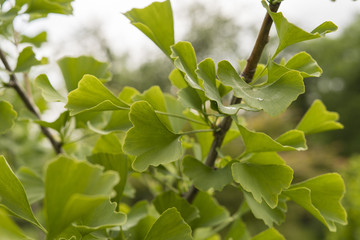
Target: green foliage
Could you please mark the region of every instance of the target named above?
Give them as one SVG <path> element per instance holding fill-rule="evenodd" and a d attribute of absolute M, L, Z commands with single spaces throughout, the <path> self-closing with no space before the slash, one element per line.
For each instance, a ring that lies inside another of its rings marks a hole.
<path fill-rule="evenodd" d="M 298 183 L 294 181 L 294 171 L 278 153 L 285 151 L 306 151 L 306 135 L 342 128 L 337 114 L 328 111 L 320 100 L 316 100 L 295 129 L 289 129 L 276 138 L 265 133 L 250 129 L 247 124 L 247 111 L 256 112 L 263 111 L 271 116 L 279 116 L 305 91 L 304 78 L 321 76 L 322 70 L 314 59 L 305 52 L 297 53 L 287 61 L 275 62 L 275 58 L 285 48 L 295 43 L 320 37 L 337 28 L 332 22 L 323 23 L 310 34 L 288 22 L 282 13 L 271 12 L 267 2 L 261 1 L 275 23 L 279 40 L 278 48 L 265 66 L 255 61 L 254 78 L 246 79 L 226 60 L 221 61 L 216 65 L 210 57 L 198 63 L 195 50 L 189 41 L 174 42 L 173 12 L 168 1 L 156 2 L 142 9 L 132 9 L 124 15 L 163 51 L 175 67 L 169 78 L 178 91 L 178 98 L 164 92 L 155 85 L 141 93 L 134 88 L 126 87 L 117 95 L 104 84 L 110 80 L 109 64 L 90 57 L 62 58 L 58 62 L 68 94 L 66 98 L 53 87 L 45 74 L 39 75 L 34 81 L 24 79 L 40 90 L 44 102 L 66 102 L 64 111 L 52 123 L 41 120 L 36 107 L 18 83 L 16 72 L 27 72 L 45 61 L 36 59 L 32 47 L 25 47 L 19 55 L 14 70 L 8 66 L 6 54 L 1 50 L 1 59 L 9 76 L 9 81 L 2 81 L 2 86 L 15 89 L 27 108 L 39 119 L 25 115 L 21 119 L 38 125 L 58 156 L 47 157 L 44 165 L 24 164 L 14 172 L 4 157 L 0 156 L 0 238 L 12 238 L 31 239 L 25 227 L 23 232 L 9 214 L 28 222 L 31 229 L 42 230 L 41 236 L 46 239 L 188 240 L 220 239 L 268 239 L 281 240 L 285 238 L 273 227 L 284 222 L 290 200 L 302 207 L 332 231 L 336 231 L 336 224 L 346 225 L 347 215 L 341 203 L 345 190 L 341 175 L 334 173 L 321 175 Z M 1 28 L 8 29 L 16 17 L 23 14 L 30 14 L 30 20 L 46 16 L 50 13 L 68 14 L 72 13 L 71 0 L 52 1 L 40 0 L 28 1 L 18 0 L 13 8 L 2 14 L 8 14 L 8 21 L 1 21 Z M 13 106 L 19 103 L 0 100 L 0 133 L 7 134 L 13 126 L 20 124 Z M 229 187 L 243 196 L 236 200 L 242 203 L 234 213 L 214 197 Z M 244 219 L 247 212 L 264 222 L 268 229 L 260 233 L 249 233 Z M 222 146 L 237 138 L 243 143 L 238 156 L 227 156 Z M 31 38 L 23 36 L 19 44 L 32 44 L 38 48 L 46 39 L 46 32 Z M 5 30 L 2 35 L 5 41 L 12 33 L 15 38 L 21 35 Z M 142 194 L 147 191 L 151 194 L 150 201 L 143 200 Z M 269 36 L 259 34 L 262 41 Z M 255 44 L 256 51 L 262 47 Z M 145 185 L 145 190 L 138 186 Z"/>

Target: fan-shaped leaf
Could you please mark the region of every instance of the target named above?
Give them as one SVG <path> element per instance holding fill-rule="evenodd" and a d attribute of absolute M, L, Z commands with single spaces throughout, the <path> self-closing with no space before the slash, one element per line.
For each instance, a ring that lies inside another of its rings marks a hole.
<path fill-rule="evenodd" d="M 9 102 L 5 101 L 0 101 L 0 134 L 4 133 L 13 127 L 14 123 L 15 120 L 17 116 L 17 112 L 15 111 L 14 111 L 13 107 Z"/>
<path fill-rule="evenodd" d="M 47 59 L 46 58 L 42 58 L 41 60 L 36 59 L 35 54 L 32 49 L 33 48 L 29 46 L 29 47 L 24 48 L 21 53 L 20 53 L 18 58 L 16 68 L 15 66 L 14 72 L 25 72 L 29 71 L 32 66 L 41 65 L 41 64 L 45 64 L 47 63 Z"/>

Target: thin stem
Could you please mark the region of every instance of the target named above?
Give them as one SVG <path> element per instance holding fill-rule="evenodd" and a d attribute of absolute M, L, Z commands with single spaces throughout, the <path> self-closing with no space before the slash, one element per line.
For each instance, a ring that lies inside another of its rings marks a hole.
<path fill-rule="evenodd" d="M 171 113 L 164 112 L 156 110 L 155 109 L 155 113 L 162 115 L 167 115 L 165 116 L 173 117 L 185 120 L 196 123 L 202 125 L 207 126 L 209 125 L 203 122 L 192 119 L 179 115 Z"/>
<path fill-rule="evenodd" d="M 30 99 L 18 83 L 17 79 L 10 66 L 7 60 L 4 52 L 0 49 L 0 58 L 7 71 L 11 72 L 9 74 L 10 80 L 8 84 L 6 84 L 6 86 L 11 87 L 15 90 L 29 111 L 33 113 L 38 119 L 41 119 L 40 114 L 36 106 L 32 103 Z M 40 128 L 43 134 L 47 137 L 51 144 L 55 152 L 58 154 L 63 152 L 62 147 L 62 143 L 57 141 L 52 135 L 49 130 L 49 129 L 42 126 L 40 126 Z"/>
<path fill-rule="evenodd" d="M 245 68 L 241 75 L 244 77 L 246 82 L 250 83 L 252 80 L 261 56 L 265 46 L 269 40 L 269 34 L 273 21 L 268 13 L 266 13 L 260 30 L 256 41 L 250 56 L 247 61 Z M 214 139 L 205 162 L 206 165 L 213 168 L 216 160 L 218 156 L 218 150 L 222 144 L 226 134 L 230 128 L 232 123 L 232 116 L 226 116 L 217 127 L 218 131 L 214 132 Z M 192 186 L 188 192 L 184 197 L 188 202 L 192 203 L 198 193 L 198 189 Z M 280 3 L 270 4 L 270 10 L 275 12 L 279 9 Z M 230 104 L 236 104 L 241 103 L 242 99 L 234 96 L 233 97 Z"/>
<path fill-rule="evenodd" d="M 181 133 L 179 134 L 181 135 L 186 135 L 199 133 L 214 132 L 214 130 L 212 129 L 201 129 L 197 130 L 189 131 Z"/>

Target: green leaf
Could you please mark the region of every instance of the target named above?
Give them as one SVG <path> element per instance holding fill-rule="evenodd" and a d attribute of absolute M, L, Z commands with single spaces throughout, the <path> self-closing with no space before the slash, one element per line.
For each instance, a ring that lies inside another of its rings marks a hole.
<path fill-rule="evenodd" d="M 210 99 L 216 102 L 217 105 L 221 113 L 227 114 L 229 115 L 233 115 L 237 113 L 239 109 L 245 109 L 249 108 L 246 105 L 242 104 L 238 104 L 227 106 L 225 106 L 222 102 L 222 97 L 216 84 L 216 75 L 215 64 L 213 60 L 209 58 L 208 58 L 199 63 L 198 68 L 196 72 L 198 76 L 203 82 L 204 89 L 205 91 L 205 95 Z"/>
<path fill-rule="evenodd" d="M 108 200 L 105 200 L 103 203 L 78 220 L 75 225 L 78 230 L 84 235 L 98 230 L 110 228 L 123 225 L 126 221 L 126 215 L 122 213 L 116 211 L 117 203 L 112 203 Z"/>
<path fill-rule="evenodd" d="M 46 220 L 48 228 L 48 234 L 47 239 L 51 239 L 59 234 L 74 222 L 80 218 L 85 216 L 90 212 L 95 209 L 108 200 L 114 186 L 118 183 L 119 179 L 118 175 L 114 172 L 107 172 L 103 173 L 102 168 L 98 166 L 93 166 L 86 162 L 77 161 L 61 156 L 49 164 L 46 171 L 45 182 L 45 200 Z"/>
<path fill-rule="evenodd" d="M 162 193 L 155 198 L 152 202 L 158 212 L 161 214 L 165 211 L 170 208 L 175 207 L 179 212 L 184 220 L 188 223 L 189 223 L 193 220 L 199 217 L 199 212 L 197 208 L 193 206 L 189 203 L 186 200 L 175 193 L 171 191 L 167 191 Z"/>
<path fill-rule="evenodd" d="M 183 113 L 185 110 L 184 106 L 182 105 L 180 101 L 171 95 L 169 94 L 164 95 L 164 96 L 166 107 L 168 113 L 177 115 L 182 117 L 186 117 L 185 116 Z M 170 124 L 171 125 L 173 130 L 178 133 L 179 132 L 184 129 L 184 125 L 188 122 L 185 120 L 177 117 L 173 117 L 169 116 L 169 120 Z"/>
<path fill-rule="evenodd" d="M 140 220 L 145 218 L 148 214 L 149 210 L 149 206 L 147 201 L 146 200 L 142 200 L 142 201 L 135 202 L 137 203 L 131 207 L 130 211 L 127 216 L 127 221 L 123 227 L 124 230 L 127 230 L 139 224 L 138 224 Z M 154 221 L 155 223 L 155 219 L 151 224 L 151 226 Z M 146 231 L 145 234 L 147 233 Z"/>
<path fill-rule="evenodd" d="M 188 85 L 186 81 L 183 76 L 182 72 L 178 69 L 177 68 L 173 69 L 169 76 L 169 79 L 173 85 L 177 87 L 178 89 L 182 89 L 187 87 Z"/>
<path fill-rule="evenodd" d="M 179 100 L 184 107 L 192 108 L 200 112 L 203 112 L 203 102 L 202 97 L 199 96 L 202 94 L 198 93 L 201 91 L 191 88 L 192 87 L 187 87 L 182 89 L 178 92 Z"/>
<path fill-rule="evenodd" d="M 25 13 L 45 15 L 43 16 L 45 16 L 50 13 L 65 14 L 67 15 L 72 14 L 73 8 L 72 10 L 71 2 L 74 0 L 42 0 L 22 1 L 21 0 L 16 2 L 23 2 L 27 3 L 28 7 Z"/>
<path fill-rule="evenodd" d="M 191 224 L 192 228 L 211 227 L 217 225 L 221 223 L 229 218 L 229 213 L 226 209 L 226 208 L 222 206 L 211 196 L 208 193 L 200 191 L 197 195 L 193 202 L 193 205 L 198 208 L 198 209 L 200 213 L 200 218 L 195 219 Z"/>
<path fill-rule="evenodd" d="M 149 165 L 157 166 L 160 164 L 172 162 L 178 160 L 182 153 L 182 151 L 180 139 L 181 135 L 171 132 L 160 120 L 152 108 L 147 102 L 140 101 L 133 104 L 130 111 L 130 119 L 134 126 L 127 132 L 124 145 L 123 150 L 129 154 L 136 156 L 136 157 L 132 165 L 134 169 L 141 172 L 146 170 Z"/>
<path fill-rule="evenodd" d="M 21 230 L 12 220 L 4 209 L 0 208 L 0 235 L 1 239 L 21 240 L 30 240 L 33 239 L 29 237 L 24 234 Z"/>
<path fill-rule="evenodd" d="M 111 133 L 107 135 L 102 135 L 98 140 L 95 145 L 92 152 L 93 154 L 100 153 L 104 153 L 119 154 L 123 153 L 121 143 L 118 137 L 113 133 Z"/>
<path fill-rule="evenodd" d="M 36 59 L 35 54 L 32 49 L 33 48 L 29 46 L 29 47 L 24 48 L 21 53 L 20 53 L 18 58 L 16 68 L 15 66 L 14 72 L 28 72 L 32 66 L 40 65 L 43 64 L 47 64 L 47 60 L 46 58 L 42 58 L 41 60 Z"/>
<path fill-rule="evenodd" d="M 113 197 L 113 201 L 119 203 L 126 185 L 128 172 L 128 159 L 127 155 L 123 154 L 98 153 L 88 157 L 89 161 L 94 164 L 98 164 L 104 167 L 105 171 L 110 170 L 112 170 L 118 173 L 120 177 L 120 181 L 114 188 L 115 192 L 116 190 L 116 195 L 117 196 Z"/>
<path fill-rule="evenodd" d="M 42 178 L 36 173 L 31 169 L 23 166 L 16 173 L 16 174 L 18 178 L 22 183 L 24 187 L 29 203 L 32 204 L 44 198 L 44 183 Z"/>
<path fill-rule="evenodd" d="M 69 92 L 73 90 L 78 87 L 78 82 L 82 79 L 85 74 L 89 74 L 94 76 L 99 79 L 103 82 L 109 81 L 111 78 L 111 73 L 109 69 L 109 64 L 105 62 L 101 62 L 97 60 L 92 57 L 86 56 L 79 56 L 81 57 L 73 58 L 69 57 L 65 57 L 61 59 L 57 62 L 62 72 L 65 82 L 67 89 Z"/>
<path fill-rule="evenodd" d="M 9 102 L 5 101 L 0 101 L 0 134 L 3 134 L 14 126 L 15 120 L 17 116 L 17 112 L 15 111 L 14 111 L 13 107 Z"/>
<path fill-rule="evenodd" d="M 32 37 L 27 36 L 23 35 L 22 34 L 20 43 L 30 43 L 39 48 L 42 44 L 43 43 L 47 41 L 47 32 L 44 31 Z"/>
<path fill-rule="evenodd" d="M 302 131 L 306 134 L 312 134 L 327 131 L 342 129 L 343 125 L 337 121 L 339 117 L 338 113 L 334 112 L 327 111 L 325 105 L 319 100 L 315 100 L 312 105 L 308 110 L 299 123 L 296 128 L 297 129 Z"/>
<path fill-rule="evenodd" d="M 234 95 L 244 100 L 248 106 L 258 109 L 262 109 L 270 115 L 275 116 L 283 112 L 300 94 L 304 93 L 305 88 L 304 87 L 303 79 L 300 73 L 296 71 L 291 71 L 284 74 L 275 82 L 259 86 L 253 86 L 246 83 L 240 76 L 228 61 L 221 61 L 218 65 L 218 70 L 217 74 L 224 85 L 232 87 L 234 92 Z"/>
<path fill-rule="evenodd" d="M 3 156 L 0 156 L 0 206 L 3 206 L 15 215 L 37 226 L 41 229 L 44 230 L 44 229 L 35 217 L 33 213 L 29 203 L 23 186 L 12 170 Z"/>
<path fill-rule="evenodd" d="M 259 163 L 259 156 L 256 157 L 254 162 L 252 162 L 252 158 L 247 159 L 246 162 L 238 162 L 233 164 L 231 168 L 234 180 L 240 184 L 245 191 L 251 192 L 254 198 L 258 203 L 262 203 L 263 199 L 271 208 L 275 208 L 278 204 L 278 197 L 283 190 L 289 187 L 293 178 L 293 170 L 289 167 L 283 163 L 280 165 L 277 157 L 272 161 L 267 154 L 265 163 Z"/>
<path fill-rule="evenodd" d="M 286 64 L 285 66 L 290 69 L 296 70 L 301 72 L 301 73 L 304 78 L 313 77 L 320 77 L 323 71 L 317 63 L 308 53 L 304 52 L 300 52 L 292 57 Z"/>
<path fill-rule="evenodd" d="M 278 225 L 279 225 L 284 222 L 285 218 L 285 214 L 287 210 L 287 207 L 285 199 L 279 197 L 279 201 L 277 207 L 273 209 L 269 207 L 265 201 L 263 201 L 260 203 L 253 198 L 252 194 L 245 191 L 243 191 L 244 197 L 249 207 L 256 218 L 263 220 L 265 224 L 269 227 L 273 227 L 274 223 Z"/>
<path fill-rule="evenodd" d="M 196 89 L 203 90 L 200 83 L 196 73 L 197 65 L 196 55 L 193 47 L 190 42 L 179 42 L 172 46 L 171 47 L 172 52 L 171 56 L 174 60 L 174 64 L 179 70 L 185 74 L 184 78 L 189 85 L 193 88 Z"/>
<path fill-rule="evenodd" d="M 201 191 L 206 191 L 212 188 L 215 190 L 220 191 L 227 185 L 231 183 L 233 179 L 231 171 L 231 164 L 229 164 L 223 168 L 215 170 L 205 165 L 201 162 L 194 158 L 190 156 L 186 156 L 183 160 L 183 170 L 184 174 L 188 176 L 192 180 L 194 185 Z"/>
<path fill-rule="evenodd" d="M 47 76 L 48 75 L 42 74 L 35 79 L 35 87 L 40 89 L 42 94 L 42 95 L 46 101 L 51 102 L 61 102 L 66 103 L 66 98 L 59 93 L 59 92 L 54 89 L 49 80 Z"/>
<path fill-rule="evenodd" d="M 295 151 L 293 150 L 301 151 L 307 149 L 305 139 L 303 132 L 294 130 L 289 131 L 280 136 L 278 139 L 274 140 L 269 136 L 264 133 L 251 131 L 240 125 L 238 125 L 242 138 L 246 147 L 246 153 L 253 152 L 267 152 L 290 151 Z"/>
<path fill-rule="evenodd" d="M 326 226 L 327 226 L 330 231 L 335 232 L 336 228 L 335 222 L 346 226 L 347 222 L 347 217 L 346 212 L 341 203 L 341 199 L 343 198 L 345 191 L 345 185 L 340 175 L 336 173 L 330 173 L 312 178 L 303 182 L 292 185 L 290 189 L 284 191 L 284 195 L 288 197 L 308 211 Z"/>
<path fill-rule="evenodd" d="M 247 229 L 245 223 L 240 219 L 238 219 L 233 222 L 229 231 L 226 236 L 225 240 L 250 240 L 250 235 Z"/>
<path fill-rule="evenodd" d="M 293 44 L 304 41 L 319 38 L 323 36 L 327 33 L 332 32 L 337 30 L 337 26 L 331 22 L 325 22 L 316 28 L 310 33 L 305 31 L 291 23 L 285 18 L 281 12 L 276 13 L 271 11 L 265 1 L 263 0 L 262 3 L 267 10 L 269 14 L 273 20 L 276 27 L 277 32 L 279 39 L 279 44 L 277 49 L 273 57 L 277 56 L 283 49 Z"/>
<path fill-rule="evenodd" d="M 144 240 L 151 227 L 152 227 L 156 220 L 157 219 L 152 216 L 147 216 L 143 218 L 142 218 L 136 225 L 125 232 L 125 239 L 138 240 Z"/>
<path fill-rule="evenodd" d="M 105 111 L 112 110 L 122 110 L 130 108 L 127 104 L 115 96 L 105 87 L 101 81 L 94 76 L 90 75 L 84 75 L 84 77 L 80 80 L 78 88 L 69 93 L 68 97 L 68 101 L 65 107 L 69 109 L 71 117 L 72 116 L 80 113 L 87 112 Z"/>
<path fill-rule="evenodd" d="M 34 122 L 44 127 L 51 128 L 55 130 L 60 133 L 61 133 L 61 131 L 67 122 L 70 118 L 69 116 L 69 112 L 68 111 L 64 111 L 66 112 L 61 113 L 59 117 L 54 121 L 53 122 L 49 122 L 38 120 L 34 120 Z"/>
<path fill-rule="evenodd" d="M 190 226 L 185 223 L 180 214 L 175 208 L 170 208 L 161 214 L 161 215 L 152 226 L 150 230 L 146 236 L 145 240 L 192 240 L 191 233 L 192 232 Z"/>
<path fill-rule="evenodd" d="M 277 230 L 273 228 L 270 228 L 258 234 L 252 238 L 250 239 L 253 240 L 285 240 L 285 239 Z"/>
<path fill-rule="evenodd" d="M 131 22 L 135 26 L 154 42 L 168 57 L 171 53 L 170 46 L 174 44 L 174 34 L 173 17 L 171 5 L 170 1 L 168 0 L 162 2 L 155 2 L 148 6 L 142 9 L 133 9 L 129 11 L 124 14 Z"/>

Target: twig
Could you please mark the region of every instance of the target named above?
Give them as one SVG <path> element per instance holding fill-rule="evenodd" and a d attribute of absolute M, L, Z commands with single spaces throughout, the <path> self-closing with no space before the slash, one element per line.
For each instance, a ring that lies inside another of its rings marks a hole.
<path fill-rule="evenodd" d="M 1 60 L 5 67 L 8 72 L 9 72 L 10 80 L 7 86 L 13 88 L 17 93 L 25 105 L 27 109 L 31 112 L 39 119 L 41 119 L 40 113 L 39 112 L 36 106 L 32 103 L 30 99 L 18 83 L 16 76 L 13 72 L 9 64 L 3 51 L 0 48 L 0 56 Z M 63 152 L 61 143 L 54 139 L 48 128 L 41 126 L 40 126 L 42 133 L 47 137 L 51 144 L 55 152 L 58 154 Z"/>
<path fill-rule="evenodd" d="M 247 65 L 242 73 L 242 75 L 247 83 L 251 82 L 252 80 L 261 56 L 265 46 L 269 40 L 269 34 L 273 21 L 268 13 L 266 13 L 260 30 L 256 41 L 251 54 L 247 61 Z M 226 134 L 230 128 L 232 123 L 232 119 L 231 116 L 226 116 L 220 123 L 217 127 L 219 131 L 214 132 L 214 138 L 205 163 L 209 167 L 213 168 L 216 160 L 218 156 L 218 150 L 222 144 Z M 192 186 L 188 192 L 185 196 L 185 198 L 188 202 L 192 203 L 196 196 L 199 190 L 193 186 Z M 276 12 L 280 6 L 280 2 L 275 4 L 270 4 L 270 9 L 272 12 Z M 230 104 L 237 104 L 243 100 L 234 96 L 233 97 Z"/>

